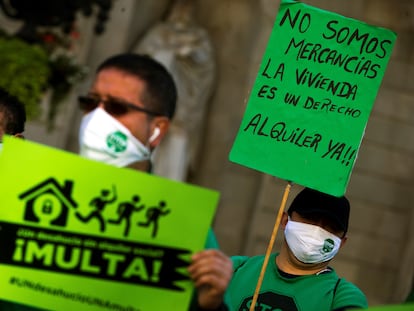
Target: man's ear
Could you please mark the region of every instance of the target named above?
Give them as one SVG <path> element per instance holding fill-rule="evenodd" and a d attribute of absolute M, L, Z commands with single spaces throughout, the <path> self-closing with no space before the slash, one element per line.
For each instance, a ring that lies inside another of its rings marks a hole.
<path fill-rule="evenodd" d="M 346 234 L 345 236 L 341 238 L 341 243 L 340 248 L 342 248 L 346 243 L 348 237 L 347 236 Z"/>
<path fill-rule="evenodd" d="M 153 132 L 149 138 L 150 139 L 148 139 L 150 143 L 153 141 L 159 136 L 160 132 L 160 129 L 157 125 L 153 131 Z"/>
<path fill-rule="evenodd" d="M 284 212 L 282 216 L 280 225 L 281 229 L 283 229 L 284 230 L 287 224 L 288 220 L 288 213 L 286 212 Z"/>
<path fill-rule="evenodd" d="M 155 117 L 151 125 L 151 132 L 148 140 L 151 150 L 157 147 L 168 132 L 170 124 L 170 120 L 166 117 L 162 116 L 158 117 Z"/>

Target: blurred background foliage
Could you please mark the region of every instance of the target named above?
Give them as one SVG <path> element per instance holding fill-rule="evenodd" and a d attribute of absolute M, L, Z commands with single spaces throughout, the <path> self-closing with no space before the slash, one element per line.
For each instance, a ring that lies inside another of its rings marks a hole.
<path fill-rule="evenodd" d="M 48 106 L 47 117 L 49 128 L 53 128 L 55 116 L 59 107 L 76 83 L 80 82 L 86 75 L 89 69 L 77 61 L 76 52 L 74 48 L 80 35 L 76 21 L 80 14 L 95 18 L 94 32 L 99 35 L 105 31 L 105 23 L 109 17 L 109 12 L 112 6 L 112 0 L 0 0 L 0 8 L 7 17 L 22 22 L 22 26 L 16 33 L 10 34 L 4 30 L 0 30 L 0 67 L 2 71 L 0 78 L 0 86 L 23 102 L 26 107 L 28 119 L 32 119 L 38 117 L 41 111 L 40 104 L 46 93 L 50 91 L 50 101 Z"/>

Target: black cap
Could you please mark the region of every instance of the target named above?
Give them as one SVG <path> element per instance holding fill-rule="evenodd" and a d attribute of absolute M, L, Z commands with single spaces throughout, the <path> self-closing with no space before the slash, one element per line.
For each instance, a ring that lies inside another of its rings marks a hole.
<path fill-rule="evenodd" d="M 350 212 L 350 205 L 348 200 L 345 196 L 339 197 L 334 196 L 317 191 L 309 188 L 304 188 L 293 200 L 288 210 L 289 216 L 294 211 L 302 216 L 306 217 L 307 214 L 319 214 L 324 216 L 336 223 L 345 232 L 347 232 Z"/>

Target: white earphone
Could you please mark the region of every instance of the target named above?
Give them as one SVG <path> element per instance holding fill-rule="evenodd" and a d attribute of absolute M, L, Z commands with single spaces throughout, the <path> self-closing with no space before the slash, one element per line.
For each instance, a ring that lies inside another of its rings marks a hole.
<path fill-rule="evenodd" d="M 150 143 L 154 141 L 159 135 L 160 134 L 160 130 L 159 127 L 156 127 L 153 132 L 149 139 L 149 141 Z"/>

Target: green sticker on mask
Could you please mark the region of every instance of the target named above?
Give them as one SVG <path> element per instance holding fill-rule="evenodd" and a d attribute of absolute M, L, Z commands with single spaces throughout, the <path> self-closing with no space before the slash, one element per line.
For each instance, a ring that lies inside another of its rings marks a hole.
<path fill-rule="evenodd" d="M 324 242 L 323 249 L 323 253 L 327 253 L 332 252 L 333 248 L 334 250 L 335 242 L 331 239 L 326 239 Z"/>
<path fill-rule="evenodd" d="M 115 152 L 122 152 L 126 150 L 127 148 L 127 140 L 128 140 L 127 136 L 123 133 L 119 131 L 117 131 L 108 135 L 106 140 L 108 148 L 111 150 Z"/>

